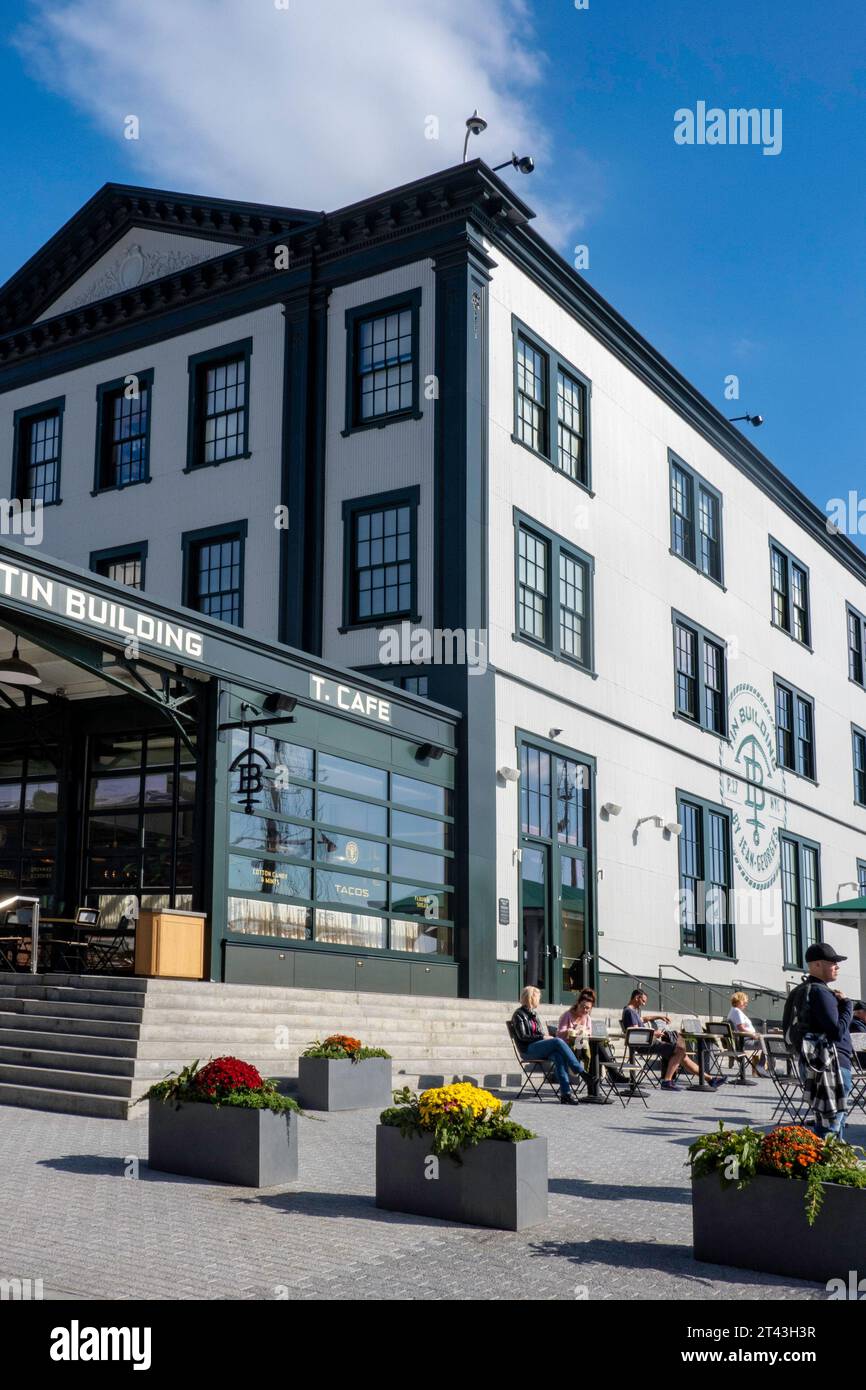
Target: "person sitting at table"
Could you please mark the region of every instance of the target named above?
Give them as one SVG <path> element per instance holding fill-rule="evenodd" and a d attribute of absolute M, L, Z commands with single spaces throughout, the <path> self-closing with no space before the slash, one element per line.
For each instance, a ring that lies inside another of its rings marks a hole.
<path fill-rule="evenodd" d="M 569 1070 L 582 1075 L 585 1067 L 569 1045 L 560 1037 L 550 1037 L 545 1026 L 537 1012 L 542 994 L 537 987 L 527 986 L 521 992 L 520 1005 L 513 1015 L 511 1020 L 517 1045 L 522 1057 L 531 1060 L 550 1060 L 553 1064 L 560 1089 L 560 1099 L 563 1104 L 578 1104 L 572 1093 Z"/>
<path fill-rule="evenodd" d="M 682 1089 L 674 1079 L 681 1068 L 694 1075 L 700 1075 L 700 1067 L 688 1056 L 683 1036 L 670 1030 L 653 1029 L 653 1042 L 645 1047 L 635 1047 L 634 1052 L 649 1052 L 666 1062 L 661 1090 L 676 1091 Z M 645 1022 L 642 1011 L 648 1000 L 648 995 L 641 987 L 632 992 L 628 1005 L 623 1009 L 621 1024 L 624 1035 L 631 1028 L 647 1027 L 647 1023 L 663 1022 L 670 1025 L 670 1016 L 663 1014 L 647 1015 Z M 726 1083 L 726 1078 L 714 1077 L 709 1079 L 709 1084 L 714 1090 Z"/>
<path fill-rule="evenodd" d="M 855 1002 L 852 1020 L 849 1029 L 850 1033 L 866 1032 L 866 1002 L 861 1000 Z"/>
<path fill-rule="evenodd" d="M 766 1068 L 764 1055 L 754 1026 L 744 1010 L 749 1001 L 748 995 L 743 991 L 736 991 L 730 996 L 731 1007 L 727 1019 L 736 1037 L 742 1038 L 741 1046 L 749 1055 L 749 1060 L 756 1075 L 766 1078 L 770 1077 L 770 1073 Z"/>
<path fill-rule="evenodd" d="M 562 1015 L 559 1021 L 557 1035 L 571 1045 L 576 1054 L 582 1053 L 585 1061 L 589 1062 L 591 1055 L 588 1041 L 591 1031 L 591 1014 L 596 1002 L 595 991 L 587 986 L 579 992 L 573 1004 Z M 596 1045 L 600 1062 L 607 1064 L 609 1077 L 618 1085 L 632 1085 L 631 1079 L 616 1067 L 616 1059 L 610 1045 L 605 1041 L 599 1040 Z M 573 1037 L 579 1039 L 583 1046 L 579 1046 L 572 1042 Z"/>

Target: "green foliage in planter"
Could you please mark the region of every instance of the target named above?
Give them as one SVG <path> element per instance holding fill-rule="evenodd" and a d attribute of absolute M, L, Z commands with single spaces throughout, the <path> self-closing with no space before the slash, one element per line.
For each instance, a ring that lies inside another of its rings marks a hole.
<path fill-rule="evenodd" d="M 688 1162 L 695 1178 L 717 1173 L 723 1186 L 732 1185 L 741 1190 L 757 1174 L 803 1181 L 805 1189 L 805 1213 L 809 1226 L 813 1225 L 823 1203 L 827 1184 L 866 1188 L 866 1155 L 861 1147 L 849 1145 L 832 1134 L 823 1139 L 801 1126 L 781 1126 L 765 1134 L 747 1127 L 738 1131 L 725 1129 L 721 1120 L 717 1132 L 700 1137 L 689 1148 Z"/>
<path fill-rule="evenodd" d="M 331 1060 L 348 1060 L 354 1063 L 373 1058 L 391 1059 L 391 1054 L 380 1048 L 365 1047 L 359 1040 L 347 1035 L 331 1035 L 323 1041 L 316 1040 L 309 1044 L 301 1056 L 305 1058 L 323 1058 Z"/>
<path fill-rule="evenodd" d="M 449 1156 L 458 1164 L 463 1163 L 459 1153 L 488 1139 L 513 1143 L 537 1137 L 534 1133 L 508 1118 L 512 1102 L 503 1103 L 489 1093 L 469 1083 L 458 1083 L 451 1086 L 429 1089 L 419 1096 L 406 1087 L 393 1093 L 395 1105 L 380 1113 L 380 1123 L 399 1128 L 404 1137 L 429 1134 L 433 1136 L 432 1152 L 439 1156 Z"/>
<path fill-rule="evenodd" d="M 177 1108 L 184 1104 L 209 1104 L 218 1108 L 222 1106 L 250 1109 L 262 1109 L 277 1113 L 293 1112 L 303 1114 L 297 1101 L 279 1091 L 275 1080 L 261 1078 L 256 1069 L 234 1059 L 220 1058 L 210 1062 L 203 1069 L 197 1060 L 181 1070 L 152 1085 L 136 1104 L 145 1100 L 170 1104 Z M 226 1068 L 220 1073 L 217 1081 L 207 1084 L 209 1069 L 221 1063 L 234 1063 L 233 1069 Z"/>

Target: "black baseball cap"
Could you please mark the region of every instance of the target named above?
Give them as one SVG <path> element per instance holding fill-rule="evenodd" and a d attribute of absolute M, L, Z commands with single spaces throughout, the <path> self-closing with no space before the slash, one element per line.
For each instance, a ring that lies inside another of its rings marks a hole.
<path fill-rule="evenodd" d="M 807 963 L 818 961 L 843 962 L 848 958 L 837 954 L 833 947 L 826 943 L 816 943 L 808 948 L 805 955 L 805 959 Z"/>

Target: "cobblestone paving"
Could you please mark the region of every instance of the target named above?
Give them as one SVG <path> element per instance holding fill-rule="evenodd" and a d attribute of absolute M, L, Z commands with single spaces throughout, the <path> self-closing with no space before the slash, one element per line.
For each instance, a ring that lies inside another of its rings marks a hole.
<path fill-rule="evenodd" d="M 148 1171 L 145 1105 L 127 1123 L 0 1107 L 0 1277 L 43 1278 L 46 1295 L 130 1299 L 538 1299 L 551 1300 L 826 1299 L 824 1287 L 694 1262 L 691 1253 L 691 1207 L 685 1160 L 687 1143 L 723 1118 L 728 1125 L 769 1122 L 771 1107 L 769 1085 L 752 1088 L 726 1087 L 718 1095 L 651 1093 L 648 1112 L 642 1105 L 566 1108 L 554 1103 L 519 1102 L 512 1115 L 550 1140 L 550 1209 L 547 1223 L 520 1234 L 484 1230 L 377 1211 L 374 1205 L 374 1112 L 348 1113 L 302 1122 L 299 1181 L 290 1188 L 260 1193 Z M 863 1126 L 850 1131 L 852 1142 L 866 1142 Z M 140 1159 L 138 1180 L 123 1176 Z"/>

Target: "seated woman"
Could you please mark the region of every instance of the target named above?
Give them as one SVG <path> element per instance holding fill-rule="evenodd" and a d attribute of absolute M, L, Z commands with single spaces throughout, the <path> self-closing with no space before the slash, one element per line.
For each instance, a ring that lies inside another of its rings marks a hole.
<path fill-rule="evenodd" d="M 754 1073 L 765 1078 L 771 1076 L 765 1065 L 764 1053 L 760 1048 L 760 1043 L 753 1024 L 744 1011 L 749 1001 L 748 995 L 742 991 L 735 991 L 730 998 L 731 1006 L 727 1019 L 735 1035 L 742 1037 L 742 1048 L 750 1053 L 749 1057 Z"/>
<path fill-rule="evenodd" d="M 588 1040 L 590 1035 L 592 1010 L 596 1002 L 596 994 L 590 987 L 581 989 L 574 1002 L 559 1020 L 557 1036 L 563 1038 L 584 1061 L 588 1066 L 591 1055 Z M 599 1041 L 597 1045 L 600 1061 L 608 1066 L 608 1075 L 618 1085 L 632 1085 L 630 1078 L 616 1068 L 616 1058 L 608 1043 Z"/>
<path fill-rule="evenodd" d="M 521 991 L 520 1005 L 512 1017 L 515 1040 L 523 1058 L 530 1060 L 552 1060 L 560 1090 L 560 1099 L 562 1104 L 577 1104 L 576 1100 L 572 1093 L 569 1072 L 583 1073 L 584 1065 L 561 1037 L 549 1037 L 545 1026 L 537 1012 L 541 997 L 540 991 L 536 987 L 528 986 Z"/>

